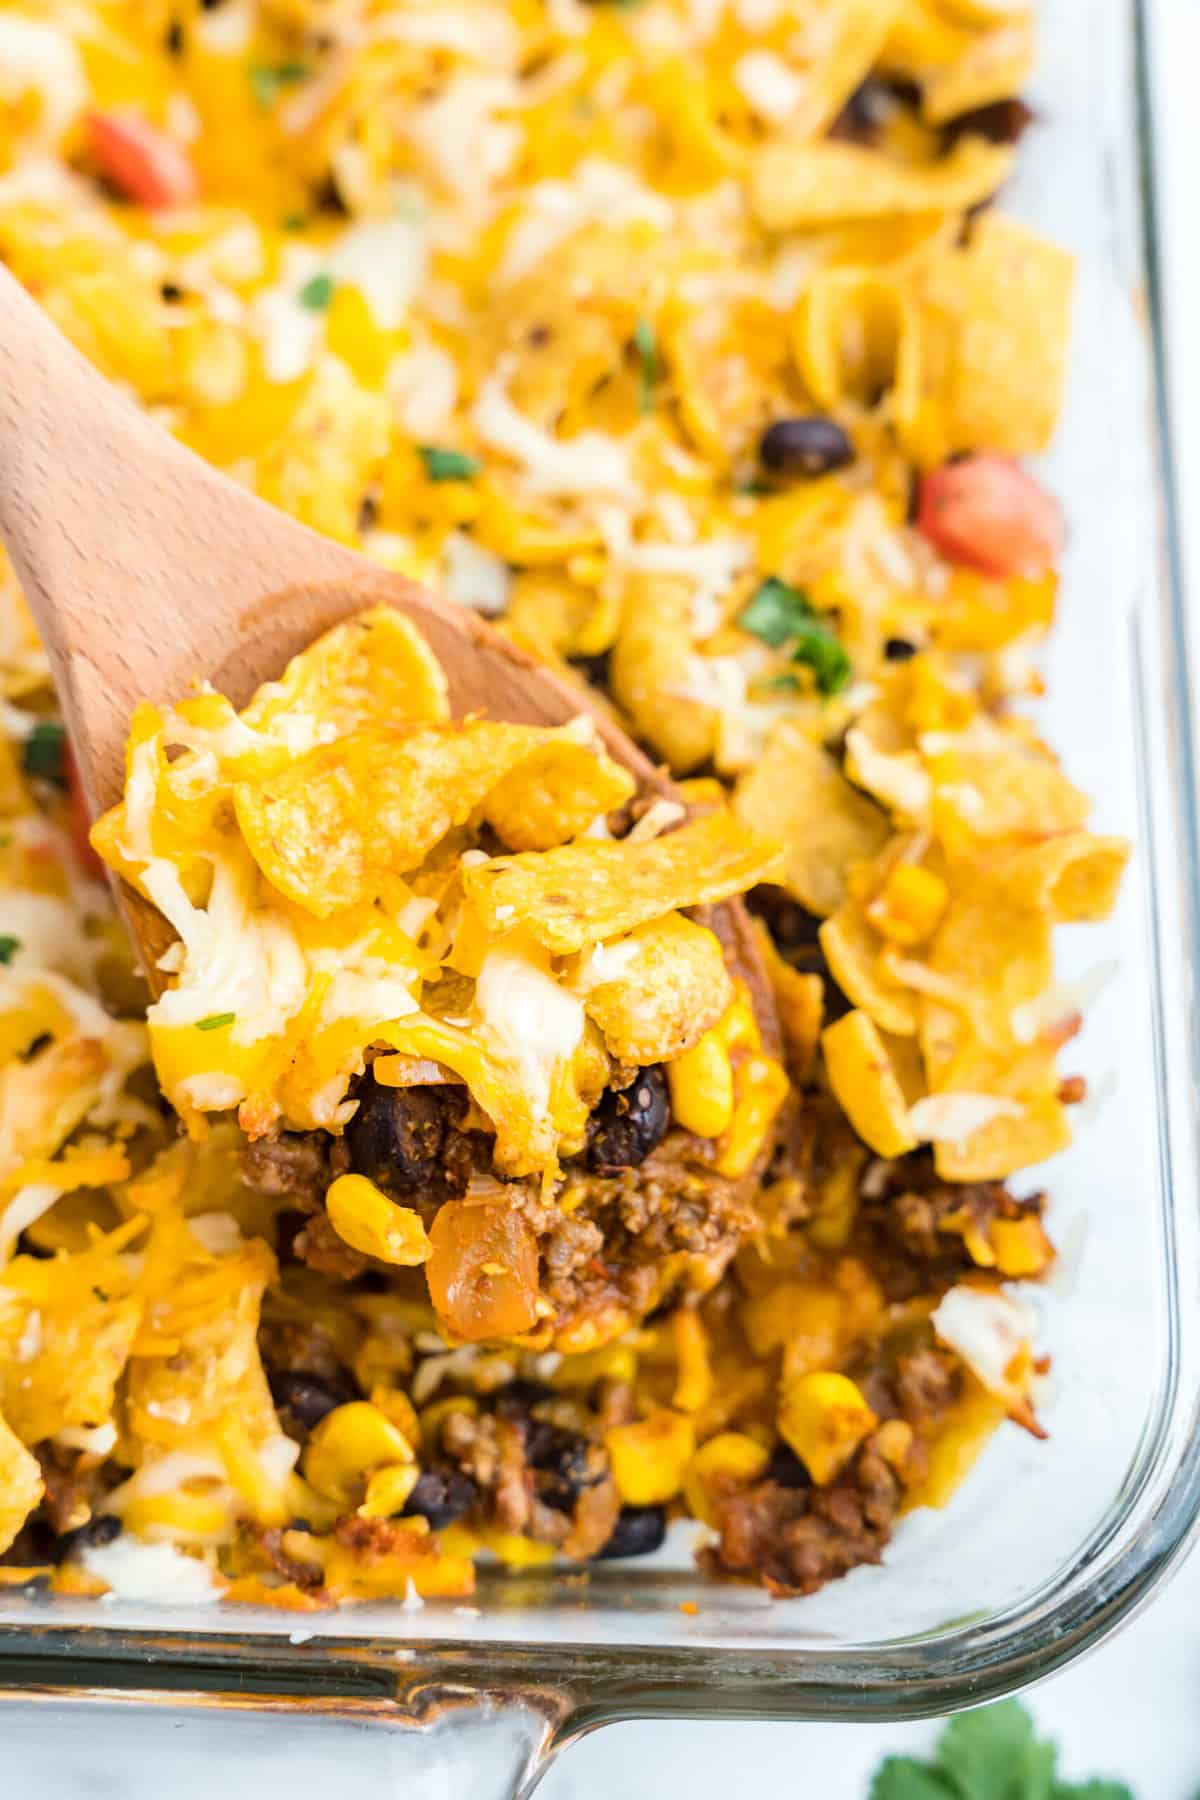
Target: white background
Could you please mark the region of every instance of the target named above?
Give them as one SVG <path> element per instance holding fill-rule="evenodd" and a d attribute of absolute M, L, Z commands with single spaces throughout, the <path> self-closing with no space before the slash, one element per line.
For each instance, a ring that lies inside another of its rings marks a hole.
<path fill-rule="evenodd" d="M 342 1765 L 296 1743 L 282 1722 L 264 1722 L 247 1737 L 229 1721 L 179 1716 L 148 1721 L 130 1713 L 90 1717 L 77 1734 L 42 1708 L 4 1710 L 5 1770 L 0 1787 L 8 1800 L 75 1800 L 84 1794 L 116 1800 L 152 1792 L 164 1800 L 198 1800 L 220 1792 L 223 1800 L 352 1800 L 368 1791 L 342 1746 Z M 1200 1560 L 1198 1555 L 1133 1624 L 1093 1655 L 1035 1690 L 1029 1698 L 1040 1726 L 1062 1745 L 1064 1773 L 1075 1779 L 1101 1773 L 1125 1779 L 1140 1800 L 1193 1800 L 1200 1791 Z M 826 1800 L 859 1800 L 881 1756 L 929 1744 L 937 1726 L 883 1727 L 651 1723 L 607 1728 L 567 1751 L 539 1790 L 538 1800 L 722 1800 L 741 1789 L 788 1799 L 805 1793 Z M 1153 0 L 1162 210 L 1166 238 L 1172 384 L 1188 570 L 1200 608 L 1200 258 L 1196 177 L 1200 161 L 1200 0 Z M 368 1781 L 375 1800 L 406 1791 L 402 1758 L 390 1773 Z M 469 1774 L 448 1783 L 445 1800 L 476 1800 Z"/>

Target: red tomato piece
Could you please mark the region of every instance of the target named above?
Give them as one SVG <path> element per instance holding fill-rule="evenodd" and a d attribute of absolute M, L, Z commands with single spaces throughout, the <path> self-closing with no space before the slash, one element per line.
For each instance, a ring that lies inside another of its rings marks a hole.
<path fill-rule="evenodd" d="M 73 848 L 82 871 L 90 878 L 104 880 L 106 873 L 105 866 L 91 845 L 89 838 L 91 819 L 74 754 L 68 743 L 65 752 L 65 770 L 67 781 L 67 815 L 69 832 Z"/>
<path fill-rule="evenodd" d="M 1035 578 L 1046 573 L 1056 563 L 1065 539 L 1059 503 L 1012 459 L 983 452 L 932 471 L 921 478 L 917 514 L 917 528 L 943 556 L 997 578 Z"/>
<path fill-rule="evenodd" d="M 175 139 L 135 114 L 124 112 L 92 112 L 88 119 L 91 152 L 102 174 L 125 197 L 151 210 L 188 204 L 198 198 L 198 180 L 186 149 Z"/>

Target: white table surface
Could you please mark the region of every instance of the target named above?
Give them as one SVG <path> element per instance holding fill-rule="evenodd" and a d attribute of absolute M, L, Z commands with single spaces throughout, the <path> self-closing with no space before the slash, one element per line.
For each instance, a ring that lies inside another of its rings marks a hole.
<path fill-rule="evenodd" d="M 363 1793 L 342 1745 L 326 1754 L 283 1741 L 288 1729 L 277 1720 L 218 1720 L 177 1715 L 91 1714 L 70 1725 L 55 1708 L 4 1709 L 6 1769 L 0 1789 L 10 1800 L 127 1800 L 150 1794 L 178 1800 L 310 1800 L 333 1793 L 350 1800 Z M 1200 1790 L 1200 1559 L 1198 1555 L 1126 1630 L 1068 1671 L 1045 1682 L 1028 1697 L 1041 1729 L 1060 1740 L 1066 1775 L 1109 1774 L 1127 1780 L 1140 1800 L 1191 1800 Z M 758 1792 L 819 1794 L 822 1800 L 858 1800 L 882 1755 L 927 1745 L 939 1729 L 933 1725 L 887 1727 L 649 1723 L 610 1727 L 571 1747 L 539 1787 L 539 1800 L 656 1800 L 681 1794 L 693 1800 L 723 1800 L 751 1778 Z M 1196 227 L 1195 172 L 1200 166 L 1200 114 L 1195 76 L 1200 66 L 1200 0 L 1150 0 L 1155 24 L 1162 212 L 1165 227 L 1174 404 L 1186 553 L 1194 593 L 1200 597 L 1200 333 L 1200 255 Z M 469 1776 L 448 1786 L 446 1800 L 472 1800 Z M 405 1789 L 376 1775 L 369 1785 L 377 1800 Z M 1087 0 L 1077 0 L 1083 24 Z"/>

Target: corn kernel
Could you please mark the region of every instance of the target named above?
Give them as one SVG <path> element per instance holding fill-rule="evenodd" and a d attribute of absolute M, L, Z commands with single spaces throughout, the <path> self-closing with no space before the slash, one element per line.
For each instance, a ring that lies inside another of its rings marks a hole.
<path fill-rule="evenodd" d="M 360 382 L 368 389 L 379 390 L 383 385 L 392 351 L 388 336 L 377 324 L 370 308 L 360 291 L 355 286 L 340 284 L 335 291 L 326 314 L 328 348 L 346 362 Z"/>
<path fill-rule="evenodd" d="M 673 1406 L 681 1412 L 693 1413 L 705 1406 L 711 1396 L 713 1384 L 705 1329 L 699 1315 L 693 1308 L 679 1307 L 673 1315 L 672 1328 L 677 1366 L 677 1378 L 673 1398 Z"/>
<path fill-rule="evenodd" d="M 620 1382 L 633 1382 L 637 1371 L 637 1354 L 631 1345 L 617 1342 L 608 1344 L 596 1349 L 566 1355 L 550 1380 L 553 1387 L 566 1389 L 589 1388 L 599 1379 L 609 1379 Z"/>
<path fill-rule="evenodd" d="M 348 1504 L 356 1503 L 364 1491 L 367 1476 L 378 1467 L 415 1462 L 414 1450 L 406 1436 L 375 1406 L 359 1400 L 334 1409 L 314 1428 L 304 1455 L 304 1474 L 317 1491 Z"/>
<path fill-rule="evenodd" d="M 865 1437 L 876 1427 L 877 1419 L 854 1382 L 844 1375 L 830 1371 L 816 1371 L 783 1383 L 778 1421 L 780 1432 L 807 1468 L 816 1485 L 826 1485 L 836 1477 Z"/>
<path fill-rule="evenodd" d="M 681 1489 L 685 1471 L 695 1449 L 695 1432 L 691 1419 L 667 1409 L 658 1409 L 642 1420 L 611 1428 L 605 1435 L 615 1482 L 623 1503 L 636 1506 L 660 1504 L 674 1497 Z"/>
<path fill-rule="evenodd" d="M 926 940 L 938 925 L 948 902 L 948 887 L 941 877 L 917 864 L 901 862 L 891 869 L 879 892 L 866 908 L 867 917 L 881 934 L 903 947 L 913 947 Z"/>
<path fill-rule="evenodd" d="M 421 1428 L 415 1408 L 408 1395 L 399 1389 L 380 1384 L 372 1388 L 369 1395 L 370 1403 L 375 1406 L 401 1431 L 411 1444 L 416 1445 L 420 1440 Z"/>
<path fill-rule="evenodd" d="M 789 1082 L 783 1067 L 771 1057 L 754 1056 L 743 1065 L 735 1078 L 735 1103 L 732 1117 L 722 1140 L 714 1165 L 717 1173 L 736 1179 L 747 1172 L 757 1157 L 772 1123 L 789 1091 Z"/>
<path fill-rule="evenodd" d="M 378 1470 L 368 1478 L 364 1502 L 357 1509 L 360 1516 L 368 1518 L 387 1518 L 401 1513 L 419 1479 L 420 1471 L 415 1463 L 394 1465 Z"/>
<path fill-rule="evenodd" d="M 1030 1277 L 1040 1274 L 1053 1259 L 1054 1250 L 1038 1218 L 1031 1214 L 1019 1220 L 994 1219 L 991 1224 L 990 1235 L 996 1266 L 1003 1275 L 1010 1278 Z"/>
<path fill-rule="evenodd" d="M 709 1525 L 715 1524 L 714 1501 L 724 1492 L 751 1485 L 762 1475 L 770 1458 L 769 1448 L 744 1433 L 729 1431 L 713 1436 L 697 1450 L 685 1472 L 683 1491 L 690 1515 Z"/>
<path fill-rule="evenodd" d="M 508 1568 L 517 1570 L 541 1566 L 553 1560 L 556 1554 L 555 1547 L 551 1544 L 530 1539 L 518 1533 L 489 1528 L 481 1534 L 482 1546 L 493 1553 Z"/>
<path fill-rule="evenodd" d="M 734 1113 L 734 1091 L 733 1072 L 727 1045 L 721 1040 L 720 1023 L 702 1036 L 692 1048 L 666 1066 L 673 1114 L 679 1126 L 698 1136 L 711 1139 L 718 1138 L 729 1129 Z"/>
<path fill-rule="evenodd" d="M 362 1254 L 399 1266 L 416 1266 L 428 1260 L 430 1253 L 429 1239 L 419 1213 L 390 1200 L 375 1184 L 363 1176 L 348 1174 L 337 1177 L 326 1193 L 326 1207 L 330 1222 L 343 1241 Z"/>

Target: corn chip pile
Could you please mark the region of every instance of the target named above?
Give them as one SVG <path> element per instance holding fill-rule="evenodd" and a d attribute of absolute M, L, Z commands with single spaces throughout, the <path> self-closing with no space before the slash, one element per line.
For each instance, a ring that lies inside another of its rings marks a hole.
<path fill-rule="evenodd" d="M 1019 1288 L 1053 1266 L 1043 1193 L 1007 1183 L 1065 1147 L 1084 1082 L 1058 1066 L 1091 992 L 1054 979 L 1053 927 L 1108 915 L 1129 846 L 1088 830 L 1089 805 L 1030 721 L 1064 536 L 1058 503 L 1023 465 L 1053 434 L 1068 355 L 1072 260 L 995 207 L 1030 119 L 1031 8 L 1003 0 L 34 0 L 0 3 L 0 257 L 93 363 L 198 453 L 306 523 L 477 612 L 580 689 L 579 719 L 554 729 L 449 717 L 444 674 L 416 630 L 385 608 L 351 617 L 301 654 L 240 711 L 208 686 L 134 715 L 123 798 L 89 833 L 44 658 L 11 572 L 0 569 L 0 1584 L 311 1609 L 351 1600 L 470 1594 L 481 1554 L 518 1569 L 657 1551 L 673 1518 L 700 1520 L 707 1568 L 795 1595 L 880 1558 L 904 1511 L 944 1504 L 1004 1419 L 1041 1436 L 1033 1314 Z M 103 882 L 105 864 L 159 909 L 175 935 L 150 1004 Z M 602 748 L 594 707 L 606 708 L 678 781 L 679 802 L 649 795 Z"/>

